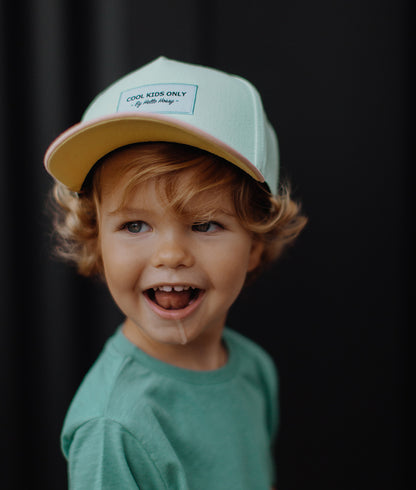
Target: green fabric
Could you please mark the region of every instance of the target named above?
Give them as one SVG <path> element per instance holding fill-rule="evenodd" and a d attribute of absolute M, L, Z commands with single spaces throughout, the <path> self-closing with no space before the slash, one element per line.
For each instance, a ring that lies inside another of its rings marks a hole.
<path fill-rule="evenodd" d="M 230 356 L 225 367 L 214 371 L 202 372 L 183 369 L 161 362 L 149 356 L 130 343 L 119 328 L 107 343 L 101 354 L 79 388 L 66 417 L 62 434 L 62 449 L 68 461 L 70 488 L 90 490 L 103 489 L 126 490 L 132 489 L 151 490 L 173 489 L 178 490 L 269 490 L 272 485 L 273 471 L 271 447 L 277 424 L 277 381 L 273 362 L 261 348 L 234 331 L 225 328 L 224 339 Z"/>

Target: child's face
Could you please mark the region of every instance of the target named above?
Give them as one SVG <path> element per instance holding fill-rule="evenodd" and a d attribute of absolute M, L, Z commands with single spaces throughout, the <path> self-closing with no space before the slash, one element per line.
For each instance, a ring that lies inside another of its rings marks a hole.
<path fill-rule="evenodd" d="M 193 201 L 189 220 L 185 221 L 168 208 L 160 198 L 153 180 L 140 184 L 133 192 L 123 208 L 118 209 L 129 176 L 119 177 L 117 166 L 108 163 L 101 172 L 102 198 L 99 213 L 100 244 L 106 280 L 112 296 L 127 318 L 126 322 L 135 329 L 138 336 L 153 344 L 188 345 L 192 342 L 222 331 L 228 310 L 237 297 L 245 281 L 246 273 L 258 265 L 263 246 L 253 240 L 236 218 L 230 196 L 223 193 L 215 199 L 216 209 L 210 222 L 197 223 L 198 210 L 204 205 L 204 193 Z M 194 169 L 184 171 L 183 179 L 198 179 Z"/>

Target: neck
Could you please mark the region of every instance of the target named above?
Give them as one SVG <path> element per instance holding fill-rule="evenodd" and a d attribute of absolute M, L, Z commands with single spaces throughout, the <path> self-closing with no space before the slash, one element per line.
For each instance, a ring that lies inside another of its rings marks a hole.
<path fill-rule="evenodd" d="M 136 325 L 127 318 L 123 325 L 123 332 L 127 339 L 147 354 L 157 359 L 181 368 L 199 371 L 208 371 L 217 369 L 222 367 L 226 364 L 228 356 L 227 351 L 222 341 L 222 330 L 213 332 L 207 332 L 196 339 L 184 344 L 180 343 L 176 344 L 162 343 L 154 340 L 148 336 Z"/>

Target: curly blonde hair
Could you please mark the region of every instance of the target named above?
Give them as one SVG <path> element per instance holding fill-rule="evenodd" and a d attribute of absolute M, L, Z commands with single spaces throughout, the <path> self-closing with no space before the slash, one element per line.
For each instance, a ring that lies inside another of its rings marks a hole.
<path fill-rule="evenodd" d="M 225 191 L 230 193 L 237 217 L 242 225 L 252 236 L 254 240 L 260 241 L 265 245 L 259 267 L 248 274 L 247 280 L 251 280 L 262 270 L 280 256 L 286 247 L 294 241 L 306 224 L 307 220 L 300 212 L 300 205 L 291 199 L 288 186 L 281 186 L 278 195 L 273 196 L 264 184 L 257 182 L 240 169 L 216 156 L 199 149 L 173 143 L 156 142 L 135 144 L 118 149 L 106 156 L 95 165 L 85 181 L 82 192 L 78 194 L 69 190 L 62 184 L 56 183 L 53 189 L 54 217 L 54 227 L 57 237 L 56 253 L 60 257 L 76 266 L 79 273 L 85 276 L 103 276 L 103 267 L 99 244 L 99 234 L 98 215 L 100 207 L 102 191 L 100 177 L 102 168 L 110 163 L 118 162 L 121 174 L 128 174 L 129 182 L 124 191 L 122 206 L 139 184 L 153 178 L 168 205 L 176 213 L 183 217 L 189 214 L 189 202 L 200 192 L 210 190 L 213 196 Z M 197 168 L 198 181 L 190 183 L 188 179 L 181 178 L 185 169 Z M 198 220 L 208 219 L 214 210 L 208 201 L 203 216 L 198 216 Z"/>

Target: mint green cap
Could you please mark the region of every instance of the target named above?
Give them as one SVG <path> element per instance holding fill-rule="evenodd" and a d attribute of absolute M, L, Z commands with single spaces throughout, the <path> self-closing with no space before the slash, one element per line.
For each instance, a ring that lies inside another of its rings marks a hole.
<path fill-rule="evenodd" d="M 219 156 L 242 169 L 256 180 L 267 184 L 273 195 L 277 193 L 279 161 L 277 137 L 266 116 L 259 93 L 253 85 L 245 79 L 210 68 L 160 57 L 116 81 L 95 98 L 84 113 L 81 122 L 71 127 L 54 140 L 46 152 L 44 161 L 47 171 L 56 179 L 75 192 L 79 192 L 87 175 L 95 163 L 104 156 L 117 148 L 138 142 L 162 141 L 179 143 L 197 147 Z"/>

